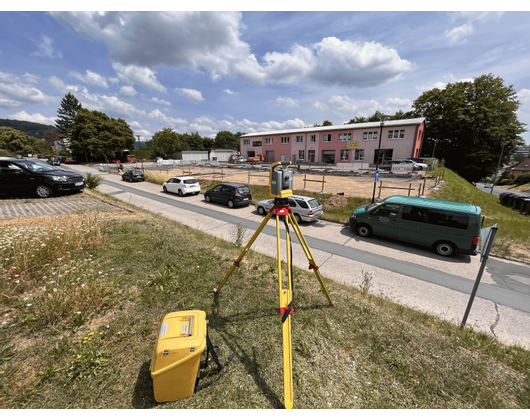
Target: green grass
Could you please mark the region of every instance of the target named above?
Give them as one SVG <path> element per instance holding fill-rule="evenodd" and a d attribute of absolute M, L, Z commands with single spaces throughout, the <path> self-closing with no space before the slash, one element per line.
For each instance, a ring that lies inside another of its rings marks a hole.
<path fill-rule="evenodd" d="M 250 251 L 218 296 L 213 294 L 240 251 L 233 244 L 135 208 L 135 215 L 109 216 L 94 214 L 41 220 L 31 242 L 21 233 L 22 220 L 0 224 L 2 269 L 2 316 L 5 323 L 0 330 L 0 408 L 281 408 L 283 403 L 282 336 L 278 302 L 276 260 Z M 356 289 L 325 280 L 337 307 L 331 308 L 312 273 L 294 268 L 296 298 L 292 326 L 294 408 L 530 408 L 530 352 L 516 346 L 504 346 L 489 337 L 369 295 L 369 286 L 378 282 L 377 276 L 367 272 L 350 273 Z M 163 317 L 170 312 L 191 309 L 203 310 L 208 314 L 210 339 L 221 348 L 221 362 L 236 351 L 228 370 L 216 383 L 185 400 L 156 405 L 148 369 Z M 34 246 L 45 242 L 48 249 L 36 255 Z M 75 237 L 79 230 L 87 235 Z"/>

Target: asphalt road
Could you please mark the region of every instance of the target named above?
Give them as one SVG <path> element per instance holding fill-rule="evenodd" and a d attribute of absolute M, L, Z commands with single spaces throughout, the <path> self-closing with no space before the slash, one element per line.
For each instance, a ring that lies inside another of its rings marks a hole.
<path fill-rule="evenodd" d="M 449 258 L 440 257 L 430 250 L 400 242 L 377 238 L 358 238 L 348 226 L 326 221 L 310 224 L 301 224 L 301 230 L 320 267 L 321 275 L 355 286 L 360 284 L 358 273 L 365 269 L 374 275 L 374 285 L 371 292 L 399 303 L 437 316 L 455 323 L 460 323 L 480 266 L 480 258 L 460 255 Z M 467 325 L 493 335 L 500 340 L 509 344 L 518 344 L 530 349 L 530 265 L 489 257 Z M 117 175 L 98 173 L 105 178 L 99 189 L 120 199 L 143 207 L 213 235 L 227 239 L 227 225 L 238 223 L 244 226 L 252 233 L 258 228 L 263 218 L 256 213 L 253 207 L 233 209 L 205 202 L 203 195 L 182 197 L 163 193 L 160 186 L 148 183 L 124 183 Z M 272 220 L 268 222 L 252 249 L 275 257 L 276 228 Z M 97 168 L 84 168 L 77 166 L 69 166 L 75 170 L 97 172 Z M 295 260 L 295 265 L 307 269 L 307 263 L 298 264 Z M 300 257 L 301 252 L 294 250 L 294 257 Z"/>

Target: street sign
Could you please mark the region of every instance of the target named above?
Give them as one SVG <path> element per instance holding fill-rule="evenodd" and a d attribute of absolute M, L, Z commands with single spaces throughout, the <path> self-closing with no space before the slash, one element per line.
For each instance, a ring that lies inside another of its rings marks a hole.
<path fill-rule="evenodd" d="M 375 181 L 373 182 L 377 183 L 379 179 L 379 172 L 381 171 L 377 170 L 375 173 Z"/>

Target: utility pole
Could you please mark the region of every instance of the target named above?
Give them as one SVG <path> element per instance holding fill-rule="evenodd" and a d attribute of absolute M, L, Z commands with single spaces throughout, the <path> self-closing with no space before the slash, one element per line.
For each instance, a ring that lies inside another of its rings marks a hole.
<path fill-rule="evenodd" d="M 143 164 L 143 159 L 142 154 L 141 143 L 139 146 L 140 154 L 141 163 L 142 173 L 144 169 Z M 138 137 L 138 141 L 140 144 L 140 137 L 141 137 L 140 135 L 136 135 L 137 139 Z"/>

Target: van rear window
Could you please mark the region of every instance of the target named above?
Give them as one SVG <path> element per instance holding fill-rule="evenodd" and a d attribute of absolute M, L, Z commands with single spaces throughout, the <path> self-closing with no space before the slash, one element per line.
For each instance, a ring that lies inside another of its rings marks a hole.
<path fill-rule="evenodd" d="M 467 229 L 469 222 L 469 216 L 465 214 L 457 213 L 449 211 L 409 206 L 404 206 L 403 208 L 402 219 L 421 223 L 425 223 L 442 226 L 460 229 Z"/>
<path fill-rule="evenodd" d="M 241 186 L 243 187 L 238 187 L 237 189 L 239 193 L 244 194 L 248 194 L 250 193 L 250 189 L 246 186 Z"/>

